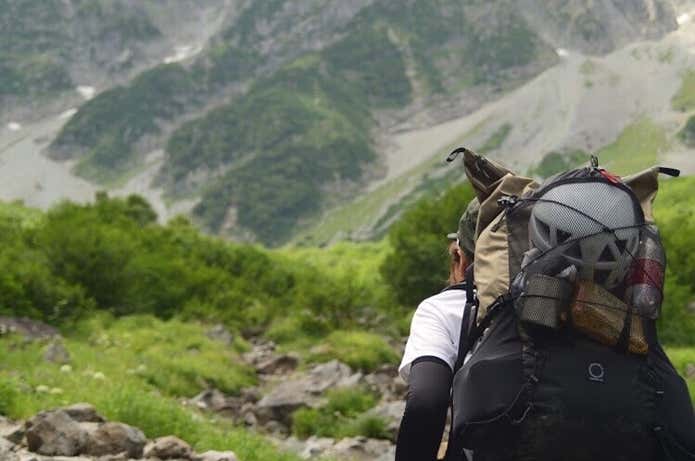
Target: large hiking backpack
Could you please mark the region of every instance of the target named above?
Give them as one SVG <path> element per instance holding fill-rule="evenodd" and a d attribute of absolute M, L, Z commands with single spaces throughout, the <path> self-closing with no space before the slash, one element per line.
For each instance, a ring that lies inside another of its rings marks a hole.
<path fill-rule="evenodd" d="M 622 180 L 593 165 L 563 173 L 539 185 L 530 179 L 517 176 L 500 166 L 462 147 L 449 157 L 463 152 L 465 171 L 481 203 L 477 224 L 474 275 L 479 305 L 477 320 L 470 329 L 462 328 L 460 354 L 469 353 L 465 361 L 459 360 L 454 378 L 452 432 L 448 457 L 461 460 L 464 448 L 474 451 L 475 461 L 572 460 L 695 460 L 695 417 L 686 385 L 672 365 L 658 342 L 655 321 L 660 311 L 665 263 L 651 208 L 657 190 L 659 173 L 677 175 L 677 171 L 656 167 Z M 590 196 L 612 197 L 601 204 Z"/>

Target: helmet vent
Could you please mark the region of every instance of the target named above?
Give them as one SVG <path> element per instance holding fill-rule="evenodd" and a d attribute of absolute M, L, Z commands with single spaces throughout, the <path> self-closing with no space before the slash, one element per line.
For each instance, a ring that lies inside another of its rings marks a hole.
<path fill-rule="evenodd" d="M 564 243 L 571 238 L 571 234 L 567 232 L 560 229 L 557 229 L 557 242 L 558 244 L 562 244 Z"/>
<path fill-rule="evenodd" d="M 605 246 L 599 257 L 598 261 L 606 262 L 609 261 L 614 261 L 615 259 L 613 254 L 610 250 L 610 246 Z"/>

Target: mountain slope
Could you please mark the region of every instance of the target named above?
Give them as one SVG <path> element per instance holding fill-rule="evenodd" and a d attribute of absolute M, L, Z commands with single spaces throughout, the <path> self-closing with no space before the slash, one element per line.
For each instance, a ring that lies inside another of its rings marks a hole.
<path fill-rule="evenodd" d="M 154 67 L 128 83 L 109 89 L 82 106 L 52 141 L 48 154 L 54 159 L 76 163 L 77 174 L 106 185 L 121 185 L 156 157 L 156 182 L 147 187 L 163 189 L 167 203 L 197 203 L 193 211 L 198 221 L 212 231 L 273 244 L 284 242 L 333 207 L 355 196 L 370 183 L 393 174 L 388 145 L 396 130 L 422 127 L 469 112 L 510 91 L 559 62 L 556 48 L 567 45 L 599 54 L 636 39 L 658 37 L 675 27 L 674 12 L 666 1 L 603 0 L 589 4 L 579 0 L 554 1 L 550 8 L 541 1 L 381 0 L 291 2 L 276 0 L 269 2 L 242 1 L 206 4 L 209 9 L 217 4 L 219 32 L 213 34 L 197 54 L 174 64 Z M 145 3 L 149 15 L 155 4 Z M 516 134 L 510 127 L 504 137 Z"/>

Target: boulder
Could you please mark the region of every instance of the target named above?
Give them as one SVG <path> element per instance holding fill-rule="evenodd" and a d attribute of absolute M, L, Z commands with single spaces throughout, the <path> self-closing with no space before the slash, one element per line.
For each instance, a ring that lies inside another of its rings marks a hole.
<path fill-rule="evenodd" d="M 138 429 L 122 423 L 114 422 L 108 422 L 106 423 L 82 423 L 82 427 L 87 431 L 88 435 L 87 442 L 82 453 L 89 455 L 96 456 L 126 454 L 128 458 L 141 458 L 147 441 L 143 433 Z"/>
<path fill-rule="evenodd" d="M 81 422 L 105 422 L 105 420 L 102 416 L 97 413 L 95 408 L 91 404 L 85 403 L 76 403 L 78 404 L 71 405 L 67 407 L 63 407 L 62 410 L 66 412 L 74 421 Z"/>
<path fill-rule="evenodd" d="M 60 336 L 59 330 L 42 322 L 23 317 L 24 318 L 17 318 L 0 316 L 0 334 L 14 333 L 22 335 L 26 339 L 31 340 L 48 339 Z"/>
<path fill-rule="evenodd" d="M 364 380 L 370 388 L 370 389 L 379 394 L 386 400 L 401 400 L 405 398 L 407 391 L 407 385 L 398 375 L 397 367 L 388 365 L 381 367 L 374 372 L 365 376 Z"/>
<path fill-rule="evenodd" d="M 14 444 L 21 444 L 24 437 L 25 431 L 24 425 L 21 423 L 15 422 L 3 417 L 0 417 L 0 439 L 5 439 Z"/>
<path fill-rule="evenodd" d="M 395 457 L 395 446 L 389 442 L 382 440 L 370 439 L 363 437 L 344 438 L 338 442 L 332 447 L 325 452 L 324 456 L 328 458 L 333 458 L 342 460 L 359 461 L 392 461 Z"/>
<path fill-rule="evenodd" d="M 238 459 L 233 451 L 226 451 L 222 452 L 218 451 L 206 451 L 206 452 L 196 455 L 193 458 L 194 461 L 238 461 Z"/>
<path fill-rule="evenodd" d="M 271 342 L 265 342 L 257 343 L 253 345 L 251 351 L 243 354 L 244 361 L 250 364 L 255 366 L 259 363 L 272 357 L 275 350 L 275 343 Z"/>
<path fill-rule="evenodd" d="M 60 410 L 40 412 L 26 423 L 26 437 L 28 448 L 32 452 L 50 456 L 75 456 L 81 453 L 87 443 L 88 433 L 64 411 Z"/>
<path fill-rule="evenodd" d="M 271 356 L 262 360 L 256 364 L 256 369 L 259 374 L 286 374 L 295 370 L 299 364 L 299 360 L 297 356 L 292 354 L 284 354 L 286 355 Z"/>
<path fill-rule="evenodd" d="M 321 394 L 329 388 L 338 386 L 339 387 L 345 385 L 345 381 L 349 380 L 352 375 L 352 371 L 349 366 L 337 360 L 333 360 L 320 364 L 316 366 L 310 371 L 307 384 L 307 392 L 315 394 Z"/>
<path fill-rule="evenodd" d="M 198 408 L 214 411 L 224 408 L 227 404 L 227 397 L 223 393 L 216 389 L 208 389 L 203 391 L 188 401 Z"/>
<path fill-rule="evenodd" d="M 302 458 L 307 459 L 319 458 L 328 450 L 335 444 L 334 440 L 329 438 L 317 437 L 313 436 L 305 441 L 303 450 L 299 453 Z"/>
<path fill-rule="evenodd" d="M 60 339 L 54 338 L 48 345 L 45 349 L 44 354 L 44 359 L 49 362 L 59 364 L 66 364 L 70 362 L 71 358 L 69 353 L 65 347 Z"/>
<path fill-rule="evenodd" d="M 181 460 L 191 460 L 193 457 L 193 452 L 190 446 L 184 441 L 174 436 L 167 436 L 158 438 L 151 442 L 145 447 L 144 456 L 146 458 L 157 458 L 161 460 L 168 460 L 172 459 Z"/>
<path fill-rule="evenodd" d="M 335 360 L 315 366 L 307 375 L 300 376 L 294 379 L 282 381 L 261 399 L 256 406 L 256 416 L 262 425 L 272 420 L 279 422 L 286 426 L 290 425 L 291 414 L 299 408 L 315 406 L 320 400 L 320 395 L 330 388 L 342 386 L 354 379 L 351 369 L 347 365 Z"/>
<path fill-rule="evenodd" d="M 388 431 L 392 441 L 395 441 L 400 425 L 401 420 L 405 409 L 405 400 L 400 401 L 383 402 L 378 405 L 367 412 L 369 416 L 377 417 L 386 421 Z"/>
<path fill-rule="evenodd" d="M 233 335 L 221 324 L 217 324 L 208 329 L 206 333 L 207 337 L 213 340 L 218 341 L 222 343 L 227 346 L 230 346 L 233 342 Z"/>
<path fill-rule="evenodd" d="M 297 409 L 310 406 L 316 402 L 317 398 L 307 393 L 306 383 L 305 380 L 293 380 L 280 384 L 262 398 L 256 405 L 256 416 L 259 422 L 263 424 L 273 420 L 281 422 L 286 425 L 290 425 L 291 414 Z"/>

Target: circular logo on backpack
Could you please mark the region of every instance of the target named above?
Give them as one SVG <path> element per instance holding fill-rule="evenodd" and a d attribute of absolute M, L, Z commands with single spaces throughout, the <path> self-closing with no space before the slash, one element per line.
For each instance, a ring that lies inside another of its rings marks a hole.
<path fill-rule="evenodd" d="M 605 380 L 605 371 L 604 367 L 601 363 L 597 362 L 593 362 L 588 365 L 588 378 L 590 381 L 603 383 Z"/>

